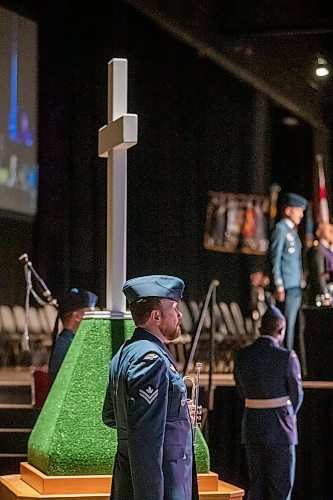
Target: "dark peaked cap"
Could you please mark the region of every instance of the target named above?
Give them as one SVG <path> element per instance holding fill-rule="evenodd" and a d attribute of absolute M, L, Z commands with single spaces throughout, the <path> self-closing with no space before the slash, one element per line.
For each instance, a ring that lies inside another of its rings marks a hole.
<path fill-rule="evenodd" d="M 281 203 L 283 206 L 298 207 L 305 209 L 307 208 L 307 200 L 302 196 L 298 194 L 294 193 L 284 193 L 282 194 L 281 195 Z"/>
<path fill-rule="evenodd" d="M 129 303 L 130 304 L 138 300 L 149 297 L 154 297 L 167 298 L 178 302 L 181 300 L 185 285 L 181 279 L 173 276 L 163 275 L 151 275 L 147 276 L 144 276 L 131 279 L 126 282 L 123 287 L 123 291 Z"/>
<path fill-rule="evenodd" d="M 59 309 L 59 316 L 61 317 L 66 314 L 72 312 L 76 311 L 83 308 L 90 307 L 95 307 L 98 299 L 98 296 L 92 292 L 81 289 L 76 288 L 72 288 L 70 291 L 58 299 Z"/>

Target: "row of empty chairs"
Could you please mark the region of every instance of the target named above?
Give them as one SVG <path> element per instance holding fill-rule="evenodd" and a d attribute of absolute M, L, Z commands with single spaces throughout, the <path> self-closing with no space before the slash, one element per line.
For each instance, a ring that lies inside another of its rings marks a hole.
<path fill-rule="evenodd" d="M 214 361 L 214 373 L 231 373 L 233 370 L 233 360 L 235 351 L 253 342 L 257 335 L 255 326 L 251 318 L 244 318 L 238 303 L 234 302 L 228 304 L 224 302 L 219 302 L 210 307 L 205 316 L 194 358 L 193 364 L 198 361 L 203 363 L 202 372 L 209 371 L 210 356 L 211 336 L 213 333 Z M 179 305 L 180 310 L 183 316 L 181 325 L 182 329 L 182 335 L 175 341 L 169 343 L 169 348 L 176 359 L 178 365 L 178 369 L 182 372 L 191 349 L 192 344 L 200 318 L 202 305 L 192 299 L 187 302 L 181 301 Z M 187 371 L 194 372 L 194 366 L 189 366 Z"/>
<path fill-rule="evenodd" d="M 17 305 L 10 307 L 6 305 L 0 305 L 0 365 L 5 366 L 12 365 L 19 366 L 26 363 L 36 365 L 42 365 L 48 362 L 49 353 L 52 342 L 52 334 L 57 314 L 56 308 L 48 305 L 42 308 L 38 308 L 30 306 L 28 312 L 28 316 L 26 319 L 26 312 L 23 306 Z M 23 335 L 25 330 L 26 320 L 28 325 L 29 341 L 29 354 L 22 349 Z"/>
<path fill-rule="evenodd" d="M 47 364 L 52 343 L 52 335 L 57 312 L 53 306 L 48 305 L 41 308 L 30 306 L 28 316 L 28 327 L 30 343 L 30 352 L 28 361 L 27 354 L 22 348 L 22 341 L 26 323 L 26 313 L 24 307 L 18 305 L 11 307 L 4 305 L 0 305 L 0 366 L 28 364 L 39 366 Z M 233 371 L 233 357 L 236 350 L 252 342 L 256 336 L 253 320 L 244 317 L 239 306 L 236 302 L 227 303 L 219 302 L 207 311 L 203 324 L 193 362 L 199 361 L 203 363 L 203 372 L 209 369 L 211 334 L 213 330 L 214 348 L 214 371 L 218 373 L 228 373 Z M 182 372 L 188 358 L 200 318 L 202 305 L 193 300 L 181 301 L 179 307 L 183 316 L 181 324 L 182 334 L 180 338 L 168 345 L 177 361 L 178 367 Z"/>

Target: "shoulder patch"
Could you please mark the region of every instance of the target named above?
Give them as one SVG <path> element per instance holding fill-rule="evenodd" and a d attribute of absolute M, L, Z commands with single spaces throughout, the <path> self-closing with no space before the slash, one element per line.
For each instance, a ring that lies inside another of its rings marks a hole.
<path fill-rule="evenodd" d="M 158 358 L 159 357 L 155 352 L 151 352 L 147 354 L 146 354 L 143 359 L 143 361 L 152 361 Z"/>

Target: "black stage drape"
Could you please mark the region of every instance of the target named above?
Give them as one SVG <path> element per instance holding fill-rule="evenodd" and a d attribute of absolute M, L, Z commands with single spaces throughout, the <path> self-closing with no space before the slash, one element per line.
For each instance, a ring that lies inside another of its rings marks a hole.
<path fill-rule="evenodd" d="M 333 444 L 333 389 L 317 389 L 307 388 L 305 392 L 304 401 L 298 416 L 299 445 L 297 447 L 296 479 L 292 499 L 297 500 L 311 499 L 318 500 L 333 500 L 333 478 L 332 474 L 333 460 L 332 448 Z M 235 387 L 218 387 L 215 391 L 215 399 L 214 410 L 210 416 L 208 437 L 211 460 L 211 469 L 219 474 L 221 479 L 246 489 L 248 485 L 248 480 L 245 451 L 240 439 L 240 432 L 243 407 Z"/>
<path fill-rule="evenodd" d="M 271 158 L 274 148 L 276 119 L 273 106 L 268 100 L 209 60 L 204 51 L 191 48 L 166 33 L 123 1 L 99 2 L 97 6 L 61 1 L 37 3 L 36 10 L 39 32 L 39 156 L 40 171 L 38 212 L 33 231 L 32 254 L 35 266 L 55 296 L 71 286 L 88 287 L 100 295 L 100 305 L 105 305 L 106 169 L 106 160 L 97 157 L 98 129 L 106 123 L 107 109 L 107 63 L 114 57 L 126 57 L 129 63 L 129 99 L 128 112 L 139 114 L 139 143 L 128 153 L 128 277 L 146 273 L 174 273 L 183 277 L 187 285 L 185 298 L 203 299 L 211 279 L 219 279 L 218 299 L 228 301 L 234 300 L 247 307 L 249 273 L 263 267 L 263 257 L 218 253 L 204 250 L 203 237 L 208 191 L 221 191 L 265 194 L 278 168 Z M 293 171 L 298 169 L 299 175 L 306 170 L 304 147 L 297 141 L 292 157 Z M 281 139 L 277 151 L 290 150 L 290 142 Z M 309 139 L 307 127 L 300 126 L 297 135 Z M 283 187 L 287 190 L 292 183 L 287 168 Z M 283 161 L 287 164 L 290 158 L 285 154 Z M 260 157 L 262 151 L 268 152 L 264 159 Z M 312 185 L 309 175 L 307 188 Z"/>
<path fill-rule="evenodd" d="M 106 121 L 107 85 L 107 62 L 114 57 L 126 57 L 129 62 L 129 111 L 139 115 L 139 143 L 128 153 L 128 277 L 148 273 L 180 274 L 187 284 L 186 297 L 202 299 L 212 278 L 218 278 L 222 285 L 218 297 L 226 301 L 237 300 L 245 307 L 247 300 L 247 285 L 249 273 L 262 267 L 263 258 L 211 252 L 202 247 L 208 190 L 267 194 L 268 188 L 270 161 L 268 157 L 266 179 L 256 173 L 255 149 L 259 134 L 270 133 L 270 125 L 265 131 L 255 130 L 254 104 L 257 96 L 254 91 L 208 60 L 205 54 L 186 46 L 162 31 L 123 2 L 103 2 L 103 9 L 82 10 L 79 23 L 76 8 L 61 2 L 51 10 L 48 5 L 40 13 L 40 192 L 35 244 L 38 267 L 56 293 L 73 284 L 90 288 L 99 293 L 103 305 L 105 284 L 106 182 L 106 160 L 97 158 L 97 131 Z M 303 171 L 303 152 L 300 156 Z"/>
<path fill-rule="evenodd" d="M 208 190 L 251 192 L 252 166 L 252 103 L 254 92 L 191 49 L 162 32 L 149 21 L 121 3 L 113 2 L 83 16 L 84 21 L 77 23 L 76 12 L 65 4 L 50 14 L 48 5 L 40 15 L 40 135 L 40 193 L 35 244 L 38 267 L 57 293 L 64 287 L 75 284 L 93 289 L 104 299 L 106 222 L 105 217 L 106 160 L 97 158 L 97 130 L 106 123 L 107 83 L 107 62 L 114 57 L 126 57 L 129 62 L 129 111 L 139 115 L 139 143 L 128 153 L 128 276 L 147 273 L 181 274 L 188 286 L 190 296 L 202 297 L 211 279 L 217 277 L 225 283 L 223 290 L 225 300 L 239 299 L 239 288 L 236 284 L 249 266 L 249 259 L 233 255 L 211 254 L 203 249 L 203 233 Z"/>
<path fill-rule="evenodd" d="M 263 258 L 206 251 L 202 245 L 208 191 L 265 194 L 271 182 L 280 181 L 283 191 L 296 190 L 310 198 L 312 187 L 312 130 L 303 123 L 292 131 L 281 125 L 281 110 L 277 110 L 270 101 L 210 61 L 204 51 L 191 48 L 167 34 L 128 5 L 118 0 L 97 2 L 91 5 L 80 2 L 33 2 L 39 30 L 39 160 L 40 169 L 38 212 L 35 222 L 1 219 L 0 253 L 7 256 L 0 259 L 0 302 L 13 304 L 24 300 L 24 285 L 16 261 L 19 254 L 28 250 L 36 268 L 55 296 L 71 286 L 85 287 L 99 293 L 101 306 L 105 306 L 106 168 L 106 160 L 97 158 L 98 129 L 107 122 L 107 62 L 115 57 L 126 57 L 129 65 L 129 97 L 128 112 L 139 114 L 139 143 L 128 153 L 128 277 L 148 273 L 164 273 L 180 275 L 187 284 L 185 298 L 203 299 L 211 278 L 219 278 L 218 300 L 236 300 L 243 306 L 247 305 L 249 273 L 263 267 Z M 331 392 L 308 392 L 300 420 L 301 444 L 299 450 L 300 482 L 296 489 L 308 488 L 306 494 L 297 498 L 322 498 L 313 484 L 326 487 L 329 479 L 326 472 L 332 461 L 326 452 L 330 442 Z M 212 466 L 225 480 L 246 486 L 245 464 L 239 439 L 241 407 L 233 388 L 216 389 L 214 414 L 210 423 Z M 311 454 L 305 451 L 306 442 L 311 448 Z M 260 152 L 268 153 L 263 160 Z"/>

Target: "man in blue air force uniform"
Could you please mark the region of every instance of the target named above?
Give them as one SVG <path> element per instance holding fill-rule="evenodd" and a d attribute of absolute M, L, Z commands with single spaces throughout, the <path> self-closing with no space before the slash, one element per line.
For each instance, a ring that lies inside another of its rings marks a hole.
<path fill-rule="evenodd" d="M 270 240 L 269 252 L 276 298 L 283 312 L 287 322 L 286 331 L 286 347 L 292 350 L 294 343 L 294 333 L 297 314 L 301 304 L 302 298 L 302 294 L 301 289 L 303 277 L 302 262 L 302 245 L 297 231 L 297 227 L 300 223 L 303 217 L 303 213 L 307 206 L 307 201 L 300 195 L 293 193 L 288 193 L 283 195 L 282 204 L 282 211 L 283 217 L 276 225 L 272 233 Z"/>
<path fill-rule="evenodd" d="M 260 330 L 261 336 L 251 345 L 239 351 L 236 355 L 234 373 L 235 380 L 238 390 L 245 401 L 245 406 L 242 425 L 242 441 L 246 447 L 250 481 L 248 500 L 290 500 L 294 481 L 295 467 L 295 446 L 298 442 L 296 415 L 302 403 L 303 395 L 300 364 L 295 352 L 282 347 L 285 331 L 285 319 L 280 310 L 274 306 L 269 306 L 262 318 L 262 322 Z"/>
<path fill-rule="evenodd" d="M 69 292 L 58 299 L 59 308 L 53 335 L 53 342 L 49 364 L 49 374 L 51 382 L 53 382 L 71 345 L 77 330 L 83 318 L 85 312 L 93 311 L 99 298 L 94 293 L 86 290 L 76 288 L 72 288 Z M 59 318 L 62 322 L 63 326 L 63 330 L 58 334 L 58 324 Z"/>
<path fill-rule="evenodd" d="M 103 411 L 103 420 L 106 425 L 117 428 L 118 443 L 111 490 L 111 500 L 185 500 L 198 499 L 197 486 L 194 462 L 192 431 L 188 408 L 186 387 L 182 378 L 177 371 L 171 354 L 164 344 L 166 340 L 173 340 L 180 335 L 180 323 L 182 315 L 177 307 L 185 287 L 183 281 L 176 277 L 155 275 L 131 279 L 125 283 L 123 290 L 128 300 L 133 319 L 137 326 L 131 339 L 126 341 L 110 363 L 109 384 L 106 393 Z"/>

